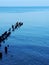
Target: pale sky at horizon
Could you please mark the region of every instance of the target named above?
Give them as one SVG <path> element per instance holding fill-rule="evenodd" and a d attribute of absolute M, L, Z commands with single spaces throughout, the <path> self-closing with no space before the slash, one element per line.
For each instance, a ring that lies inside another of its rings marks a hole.
<path fill-rule="evenodd" d="M 0 6 L 49 6 L 49 0 L 0 0 Z"/>

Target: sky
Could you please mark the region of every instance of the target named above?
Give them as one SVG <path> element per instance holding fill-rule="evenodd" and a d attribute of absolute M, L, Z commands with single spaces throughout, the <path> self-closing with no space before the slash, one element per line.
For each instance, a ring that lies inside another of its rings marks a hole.
<path fill-rule="evenodd" d="M 49 0 L 0 0 L 0 6 L 49 6 Z"/>

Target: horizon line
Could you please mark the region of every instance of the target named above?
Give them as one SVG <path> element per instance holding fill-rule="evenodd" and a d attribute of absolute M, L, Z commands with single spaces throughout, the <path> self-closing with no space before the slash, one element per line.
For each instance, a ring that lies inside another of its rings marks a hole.
<path fill-rule="evenodd" d="M 1 7 L 49 7 L 49 6 L 0 6 Z"/>

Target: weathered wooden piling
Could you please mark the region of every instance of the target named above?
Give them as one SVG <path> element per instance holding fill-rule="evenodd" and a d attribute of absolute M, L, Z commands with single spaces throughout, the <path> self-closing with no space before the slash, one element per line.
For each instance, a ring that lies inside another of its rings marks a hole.
<path fill-rule="evenodd" d="M 1 43 L 0 46 L 1 48 Z"/>
<path fill-rule="evenodd" d="M 0 59 L 2 59 L 2 52 L 0 52 Z"/>
<path fill-rule="evenodd" d="M 7 47 L 5 47 L 5 52 L 7 55 Z"/>
<path fill-rule="evenodd" d="M 6 46 L 9 47 L 9 45 Z"/>

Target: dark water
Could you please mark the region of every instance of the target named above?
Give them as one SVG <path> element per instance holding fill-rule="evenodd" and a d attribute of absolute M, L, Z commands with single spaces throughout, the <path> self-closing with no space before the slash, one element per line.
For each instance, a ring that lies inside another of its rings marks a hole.
<path fill-rule="evenodd" d="M 0 48 L 0 52 L 4 53 L 3 54 L 3 57 L 1 61 L 0 59 L 0 65 L 5 65 L 3 64 L 8 65 L 49 65 L 49 7 L 14 7 L 16 8 L 12 7 L 14 8 L 9 7 L 11 8 L 7 7 L 9 8 L 5 7 L 0 7 L 0 35 L 5 31 L 9 29 L 10 28 L 12 24 L 14 24 L 18 21 L 22 21 L 24 24 L 20 29 L 16 30 L 11 35 L 8 39 L 8 40 L 5 41 L 5 45 L 4 43 L 2 43 L 2 47 Z M 4 51 L 4 46 L 7 46 L 9 43 L 10 47 L 8 49 L 8 54 L 6 55 Z"/>

